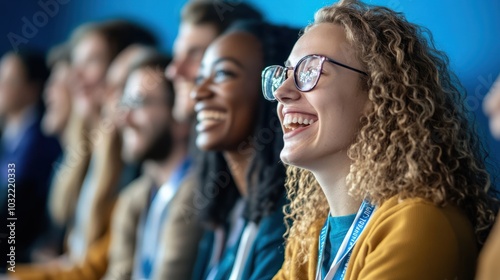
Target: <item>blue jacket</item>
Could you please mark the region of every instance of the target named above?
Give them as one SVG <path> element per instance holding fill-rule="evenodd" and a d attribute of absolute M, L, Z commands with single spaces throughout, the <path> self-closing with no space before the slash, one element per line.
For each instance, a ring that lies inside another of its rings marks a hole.
<path fill-rule="evenodd" d="M 55 162 L 61 156 L 61 147 L 56 139 L 44 135 L 40 129 L 41 116 L 37 115 L 35 121 L 27 127 L 16 149 L 12 151 L 7 150 L 0 141 L 0 220 L 6 222 L 8 217 L 12 217 L 8 211 L 8 199 L 15 199 L 14 217 L 18 219 L 15 222 L 15 244 L 4 242 L 0 242 L 1 251 L 5 252 L 11 246 L 15 246 L 16 262 L 29 261 L 29 253 L 34 241 L 47 224 L 46 214 L 47 196 Z M 14 175 L 15 183 L 8 186 L 8 164 L 14 164 Z M 7 264 L 3 260 L 7 256 L 3 255 L 1 268 Z M 14 189 L 14 191 L 7 190 Z"/>
<path fill-rule="evenodd" d="M 280 202 L 278 208 L 270 215 L 265 217 L 261 220 L 257 234 L 244 269 L 242 279 L 247 280 L 255 280 L 272 279 L 281 267 L 284 260 L 284 240 L 283 236 L 286 230 L 282 208 L 287 200 L 283 197 Z M 209 272 L 208 266 L 213 248 L 214 240 L 214 231 L 207 231 L 200 242 L 197 261 L 193 275 L 193 280 L 199 280 L 206 279 Z M 228 248 L 223 254 L 218 266 L 218 271 L 215 280 L 225 280 L 229 279 L 237 254 L 237 250 L 240 240 L 232 248 Z"/>

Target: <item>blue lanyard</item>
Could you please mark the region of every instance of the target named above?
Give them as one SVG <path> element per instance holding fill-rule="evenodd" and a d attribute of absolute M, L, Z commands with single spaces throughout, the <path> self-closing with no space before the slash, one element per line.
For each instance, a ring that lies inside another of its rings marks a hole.
<path fill-rule="evenodd" d="M 343 241 L 327 274 L 324 279 L 332 280 L 330 279 L 340 280 L 344 279 L 351 253 L 356 242 L 368 223 L 375 209 L 375 207 L 365 200 L 362 203 L 352 224 Z M 327 239 L 329 228 L 329 220 L 328 218 L 320 233 L 319 240 L 319 255 L 316 276 L 316 280 L 321 280 L 321 266 L 323 262 L 325 244 Z"/>

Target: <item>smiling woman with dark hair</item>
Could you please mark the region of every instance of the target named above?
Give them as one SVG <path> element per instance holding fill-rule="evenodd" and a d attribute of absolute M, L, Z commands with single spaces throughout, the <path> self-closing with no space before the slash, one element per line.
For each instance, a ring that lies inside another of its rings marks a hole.
<path fill-rule="evenodd" d="M 200 205 L 200 216 L 207 226 L 208 232 L 200 247 L 201 251 L 198 260 L 196 279 L 265 279 L 270 279 L 277 272 L 283 260 L 284 249 L 282 237 L 285 231 L 282 208 L 285 202 L 284 182 L 285 170 L 279 159 L 279 152 L 283 145 L 281 132 L 274 105 L 266 103 L 261 94 L 260 73 L 265 65 L 282 61 L 298 35 L 298 30 L 273 26 L 258 22 L 248 22 L 236 25 L 210 45 L 204 56 L 195 87 L 191 97 L 196 101 L 195 108 L 198 118 L 196 145 L 203 150 L 200 169 L 200 191 L 205 205 Z"/>

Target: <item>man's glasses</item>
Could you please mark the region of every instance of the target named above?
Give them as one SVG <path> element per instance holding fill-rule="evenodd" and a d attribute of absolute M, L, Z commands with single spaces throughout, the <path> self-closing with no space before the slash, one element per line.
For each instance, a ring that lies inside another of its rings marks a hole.
<path fill-rule="evenodd" d="M 293 70 L 293 74 L 295 86 L 299 91 L 306 92 L 311 91 L 317 84 L 321 74 L 324 62 L 327 61 L 337 65 L 367 76 L 367 73 L 346 65 L 324 56 L 315 54 L 311 55 L 308 55 L 299 60 L 295 67 L 274 65 L 264 69 L 262 73 L 262 88 L 265 99 L 272 101 L 276 99 L 274 95 L 275 91 L 279 88 L 288 77 L 288 71 Z"/>
<path fill-rule="evenodd" d="M 130 96 L 126 96 L 126 95 L 120 100 L 119 104 L 121 107 L 126 108 L 133 110 L 151 106 L 156 105 L 162 105 L 167 104 L 166 100 L 157 98 L 149 98 L 145 97 L 142 95 Z"/>

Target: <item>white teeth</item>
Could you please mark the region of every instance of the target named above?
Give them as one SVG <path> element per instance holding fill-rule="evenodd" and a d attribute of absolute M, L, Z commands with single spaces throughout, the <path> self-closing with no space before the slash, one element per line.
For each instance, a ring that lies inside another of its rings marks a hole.
<path fill-rule="evenodd" d="M 285 124 L 287 124 L 287 125 L 292 123 L 292 116 L 291 115 L 287 115 L 285 119 Z"/>
<path fill-rule="evenodd" d="M 222 112 L 213 110 L 202 110 L 197 113 L 197 120 L 199 121 L 208 120 L 206 119 L 217 120 L 223 120 L 226 118 L 226 114 Z"/>
<path fill-rule="evenodd" d="M 283 125 L 288 129 L 292 129 L 292 130 L 296 128 L 296 126 L 293 126 L 292 128 L 291 124 L 309 125 L 314 123 L 315 121 L 313 118 L 309 119 L 301 115 L 293 114 L 287 114 L 286 116 L 285 114 L 283 121 Z"/>

